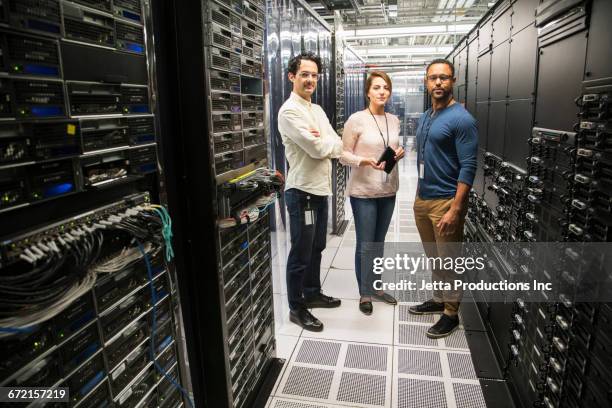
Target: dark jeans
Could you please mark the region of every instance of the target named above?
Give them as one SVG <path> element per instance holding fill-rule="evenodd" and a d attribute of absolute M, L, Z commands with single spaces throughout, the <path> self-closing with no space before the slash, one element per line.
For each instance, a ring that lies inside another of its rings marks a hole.
<path fill-rule="evenodd" d="M 286 274 L 289 306 L 291 310 L 297 310 L 304 307 L 304 299 L 312 298 L 320 293 L 321 289 L 320 277 L 321 255 L 326 246 L 326 236 L 328 212 L 328 196 L 318 196 L 296 189 L 290 189 L 285 192 L 285 200 L 289 215 L 291 247 L 288 257 Z M 307 217 L 305 212 L 309 205 L 313 217 L 311 225 L 306 225 Z"/>
<path fill-rule="evenodd" d="M 393 213 L 395 204 L 395 195 L 390 197 L 370 198 L 362 198 L 350 197 L 351 206 L 353 211 L 356 235 L 355 269 L 359 290 L 361 296 L 370 296 L 373 291 L 374 274 L 373 271 L 373 257 L 380 257 L 384 256 L 383 245 L 368 246 L 367 243 L 383 243 L 385 239 Z M 364 268 L 365 264 L 370 266 Z"/>

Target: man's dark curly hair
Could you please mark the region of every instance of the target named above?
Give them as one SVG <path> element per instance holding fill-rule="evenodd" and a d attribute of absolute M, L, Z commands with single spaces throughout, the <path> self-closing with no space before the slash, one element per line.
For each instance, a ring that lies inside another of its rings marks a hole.
<path fill-rule="evenodd" d="M 321 73 L 322 69 L 322 65 L 320 57 L 313 53 L 314 52 L 303 52 L 291 58 L 288 64 L 288 72 L 292 73 L 292 74 L 296 75 L 299 69 L 302 60 L 309 60 L 314 62 L 317 66 L 318 72 Z"/>

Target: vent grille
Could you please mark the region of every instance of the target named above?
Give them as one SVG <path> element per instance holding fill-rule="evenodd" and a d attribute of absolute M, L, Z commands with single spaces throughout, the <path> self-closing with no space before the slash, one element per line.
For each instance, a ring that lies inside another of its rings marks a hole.
<path fill-rule="evenodd" d="M 398 372 L 404 374 L 412 374 L 442 377 L 442 367 L 439 353 L 434 351 L 419 350 L 403 349 L 399 349 L 398 360 Z"/>
<path fill-rule="evenodd" d="M 226 91 L 230 91 L 230 81 L 228 80 L 223 79 L 219 78 L 210 78 L 210 81 L 211 89 L 215 90 Z"/>
<path fill-rule="evenodd" d="M 240 55 L 232 54 L 231 57 L 231 70 L 235 72 L 240 72 L 241 68 L 241 59 Z"/>
<path fill-rule="evenodd" d="M 36 18 L 36 19 L 47 20 L 60 25 L 60 13 L 59 2 L 55 0 L 10 0 L 9 6 L 12 13 L 19 14 Z"/>
<path fill-rule="evenodd" d="M 144 44 L 144 34 L 141 28 L 117 22 L 116 25 L 116 34 L 118 40 L 123 40 L 139 44 Z"/>
<path fill-rule="evenodd" d="M 445 345 L 448 348 L 464 349 L 468 350 L 469 348 L 467 341 L 464 330 L 457 330 L 444 339 Z"/>
<path fill-rule="evenodd" d="M 341 346 L 341 343 L 308 340 L 304 340 L 301 346 L 295 361 L 304 363 L 324 365 L 335 366 L 337 362 Z"/>
<path fill-rule="evenodd" d="M 59 64 L 59 58 L 57 48 L 55 43 L 36 38 L 25 37 L 10 35 L 8 38 L 9 55 L 11 59 L 23 61 L 31 61 L 36 63 Z"/>
<path fill-rule="evenodd" d="M 402 378 L 398 378 L 398 407 L 407 408 L 446 408 L 447 404 L 445 395 L 444 382 L 421 380 Z M 464 407 L 469 407 L 469 404 Z"/>
<path fill-rule="evenodd" d="M 63 105 L 63 91 L 61 83 L 40 81 L 14 81 L 13 84 L 15 92 L 16 101 L 18 104 L 35 105 Z"/>
<path fill-rule="evenodd" d="M 212 66 L 216 68 L 219 68 L 224 69 L 228 67 L 230 62 L 229 58 L 226 58 L 222 56 L 217 55 L 213 55 L 212 58 Z"/>
<path fill-rule="evenodd" d="M 352 368 L 376 371 L 387 371 L 387 362 L 388 348 L 386 347 L 350 344 L 349 343 L 344 366 L 348 368 Z"/>
<path fill-rule="evenodd" d="M 400 324 L 399 327 L 399 343 L 403 345 L 420 345 L 424 346 L 437 347 L 438 343 L 436 339 L 431 339 L 426 336 L 426 330 L 429 328 L 426 326 L 418 326 L 414 325 Z"/>
<path fill-rule="evenodd" d="M 218 10 L 213 9 L 212 11 L 211 9 L 211 17 L 212 21 L 217 23 L 225 27 L 230 28 L 230 17 L 227 15 Z"/>
<path fill-rule="evenodd" d="M 334 371 L 330 370 L 326 370 L 297 366 L 292 366 L 282 394 L 324 399 L 328 399 L 331 387 Z"/>
<path fill-rule="evenodd" d="M 483 408 L 487 407 L 480 385 L 473 384 L 453 383 L 453 390 L 457 406 L 458 407 Z"/>
<path fill-rule="evenodd" d="M 302 403 L 295 401 L 281 400 L 275 399 L 271 408 L 327 408 L 324 406 L 311 404 L 309 403 Z"/>
<path fill-rule="evenodd" d="M 215 45 L 219 45 L 231 49 L 232 45 L 232 41 L 231 38 L 228 38 L 218 33 L 213 33 L 213 44 Z"/>
<path fill-rule="evenodd" d="M 447 353 L 448 360 L 451 374 L 451 377 L 455 378 L 472 379 L 477 379 L 477 377 L 473 365 L 471 357 L 469 354 L 453 353 Z"/>
<path fill-rule="evenodd" d="M 342 375 L 337 400 L 340 401 L 381 406 L 385 405 L 385 392 L 386 376 L 355 373 L 349 372 L 343 372 Z"/>
<path fill-rule="evenodd" d="M 114 37 L 112 29 L 93 25 L 74 20 L 69 18 L 65 18 L 65 30 L 67 38 L 100 45 L 114 46 Z M 106 24 L 112 24 L 112 19 L 111 22 Z"/>

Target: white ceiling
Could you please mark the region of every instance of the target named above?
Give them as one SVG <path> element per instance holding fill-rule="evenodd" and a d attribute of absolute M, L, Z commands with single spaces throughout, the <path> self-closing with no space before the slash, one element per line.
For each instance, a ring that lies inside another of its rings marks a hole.
<path fill-rule="evenodd" d="M 495 2 L 495 0 L 350 0 L 341 2 L 351 4 L 353 8 L 333 11 L 326 8 L 331 4 L 338 4 L 338 0 L 307 0 L 308 4 L 332 24 L 341 25 L 345 39 L 366 62 L 380 65 L 393 64 L 423 65 L 435 58 L 446 56 L 457 43 Z"/>

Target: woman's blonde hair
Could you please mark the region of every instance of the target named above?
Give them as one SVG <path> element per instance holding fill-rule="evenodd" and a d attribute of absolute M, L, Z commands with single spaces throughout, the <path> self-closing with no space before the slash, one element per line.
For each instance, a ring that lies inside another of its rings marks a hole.
<path fill-rule="evenodd" d="M 368 95 L 370 89 L 373 81 L 375 77 L 381 78 L 385 81 L 389 88 L 390 93 L 392 93 L 392 82 L 390 77 L 385 72 L 381 71 L 373 71 L 369 73 L 369 74 L 366 81 L 365 96 L 367 101 L 369 99 L 367 95 Z"/>

